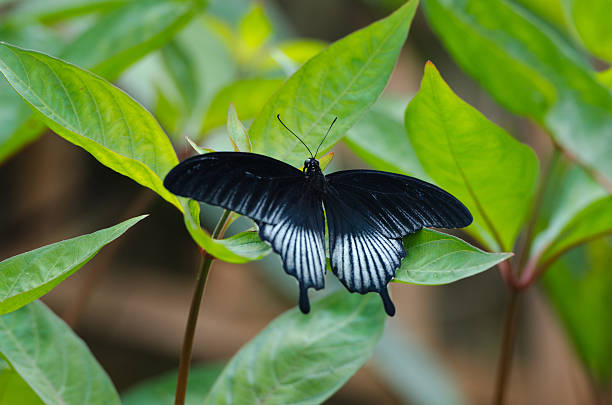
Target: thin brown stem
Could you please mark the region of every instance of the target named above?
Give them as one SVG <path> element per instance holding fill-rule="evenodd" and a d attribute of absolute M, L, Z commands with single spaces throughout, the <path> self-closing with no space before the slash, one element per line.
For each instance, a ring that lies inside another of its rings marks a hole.
<path fill-rule="evenodd" d="M 199 311 L 206 284 L 206 282 L 214 257 L 207 252 L 203 252 L 201 263 L 191 304 L 184 336 L 183 344 L 180 358 L 176 392 L 175 397 L 175 405 L 184 405 L 185 401 L 190 364 L 197 321 Z M 225 210 L 214 230 L 212 236 L 216 238 L 222 237 L 231 211 Z"/>
<path fill-rule="evenodd" d="M 520 291 L 511 287 L 509 304 L 504 325 L 501 351 L 499 359 L 493 405 L 502 405 L 503 403 L 511 369 L 514 343 L 515 339 L 516 325 L 516 321 L 518 309 L 518 302 Z"/>

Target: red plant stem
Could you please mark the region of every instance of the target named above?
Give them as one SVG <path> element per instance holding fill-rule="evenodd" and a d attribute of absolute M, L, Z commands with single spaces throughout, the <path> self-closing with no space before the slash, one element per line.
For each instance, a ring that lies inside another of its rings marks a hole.
<path fill-rule="evenodd" d="M 184 405 L 186 395 L 188 378 L 194 338 L 198 315 L 207 279 L 214 257 L 207 252 L 202 251 L 202 259 L 190 308 L 180 357 L 176 391 L 175 396 L 175 405 Z M 213 239 L 222 237 L 231 211 L 225 210 L 214 230 L 212 235 Z"/>
<path fill-rule="evenodd" d="M 510 297 L 509 304 L 504 325 L 502 345 L 501 351 L 498 363 L 498 367 L 493 405 L 503 405 L 504 398 L 511 369 L 513 350 L 515 338 L 516 326 L 516 320 L 518 309 L 518 301 L 520 290 L 510 287 Z"/>

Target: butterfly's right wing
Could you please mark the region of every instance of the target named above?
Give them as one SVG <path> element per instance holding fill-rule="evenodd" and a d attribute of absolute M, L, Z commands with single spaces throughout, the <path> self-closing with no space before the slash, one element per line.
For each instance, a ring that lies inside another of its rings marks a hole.
<path fill-rule="evenodd" d="M 311 287 L 318 289 L 324 288 L 325 262 L 324 220 L 321 196 L 310 188 L 301 171 L 285 163 L 269 157 L 252 153 L 230 152 L 215 152 L 207 154 L 198 155 L 184 161 L 170 171 L 164 181 L 164 185 L 175 194 L 222 207 L 242 214 L 256 221 L 259 227 L 260 238 L 270 243 L 274 251 L 280 255 L 286 272 L 297 278 L 300 285 L 300 308 L 305 313 L 309 311 L 307 289 Z"/>
<path fill-rule="evenodd" d="M 174 194 L 228 209 L 256 220 L 268 223 L 277 223 L 283 216 L 283 212 L 290 206 L 295 195 L 291 188 L 299 187 L 304 177 L 301 171 L 281 161 L 260 154 L 237 152 L 214 152 L 195 156 L 185 160 L 171 170 L 164 180 L 164 186 Z"/>

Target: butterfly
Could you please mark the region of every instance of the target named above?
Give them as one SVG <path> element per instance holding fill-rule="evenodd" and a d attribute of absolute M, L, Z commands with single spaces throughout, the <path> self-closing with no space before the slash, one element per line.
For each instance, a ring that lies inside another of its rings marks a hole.
<path fill-rule="evenodd" d="M 213 152 L 188 158 L 172 169 L 164 179 L 164 186 L 174 194 L 221 207 L 249 217 L 258 225 L 260 238 L 269 243 L 274 251 L 280 255 L 285 272 L 297 278 L 299 285 L 299 307 L 303 313 L 309 313 L 310 307 L 307 292 L 309 288 L 323 289 L 326 269 L 325 223 L 328 230 L 330 268 L 349 291 L 364 294 L 372 291 L 380 294 L 386 313 L 390 316 L 395 315 L 395 307 L 388 293 L 388 285 L 406 254 L 401 238 L 425 227 L 456 228 L 468 226 L 473 220 L 468 209 L 452 195 L 433 184 L 405 175 L 373 170 L 344 170 L 324 175 L 315 156 L 337 118 L 333 121 L 314 155 L 308 146 L 276 116 L 278 121 L 306 147 L 310 154 L 301 170 L 279 160 L 260 154 L 244 152 Z"/>

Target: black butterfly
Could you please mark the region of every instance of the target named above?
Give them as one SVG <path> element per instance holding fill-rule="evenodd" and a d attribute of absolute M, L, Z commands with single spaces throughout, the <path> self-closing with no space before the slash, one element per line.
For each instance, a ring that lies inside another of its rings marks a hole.
<path fill-rule="evenodd" d="M 394 316 L 395 308 L 388 294 L 387 286 L 406 254 L 401 238 L 425 227 L 451 228 L 464 227 L 472 223 L 472 216 L 466 207 L 453 196 L 436 186 L 409 176 L 373 170 L 349 170 L 323 175 L 318 161 L 307 145 L 280 121 L 312 154 L 305 162 L 302 171 L 286 163 L 260 154 L 237 152 L 216 152 L 195 156 L 185 160 L 171 170 L 164 180 L 164 186 L 175 194 L 231 210 L 251 218 L 259 225 L 259 238 L 268 242 L 281 257 L 285 271 L 299 280 L 300 293 L 299 304 L 303 314 L 310 311 L 307 288 L 323 289 L 326 269 L 325 240 L 325 218 L 329 234 L 329 253 L 331 269 L 349 291 L 364 294 L 373 290 L 381 295 L 387 315 Z"/>

